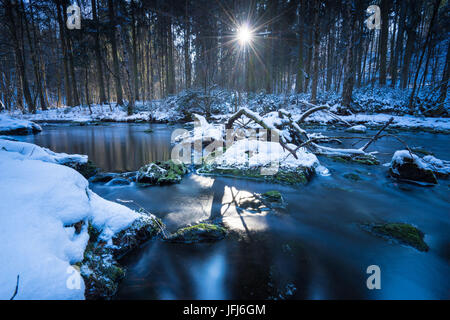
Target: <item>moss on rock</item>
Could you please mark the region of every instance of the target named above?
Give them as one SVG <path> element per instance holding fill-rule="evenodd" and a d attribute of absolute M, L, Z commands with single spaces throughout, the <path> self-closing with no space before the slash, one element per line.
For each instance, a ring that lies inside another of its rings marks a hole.
<path fill-rule="evenodd" d="M 197 172 L 201 174 L 226 176 L 238 178 L 243 178 L 261 180 L 271 183 L 276 183 L 292 185 L 305 184 L 309 182 L 314 174 L 314 168 L 300 167 L 293 169 L 278 168 L 278 170 L 271 175 L 261 175 L 261 168 L 237 168 L 233 167 L 225 168 L 212 165 L 203 165 Z"/>
<path fill-rule="evenodd" d="M 125 276 L 125 269 L 116 261 L 126 254 L 139 246 L 146 241 L 158 235 L 161 231 L 153 217 L 142 216 L 142 217 L 134 221 L 131 226 L 115 235 L 112 240 L 113 246 L 109 245 L 100 239 L 101 231 L 90 223 L 88 225 L 89 241 L 84 253 L 84 258 L 82 262 L 77 264 L 85 281 L 85 295 L 86 299 L 111 299 L 116 292 L 120 281 Z"/>
<path fill-rule="evenodd" d="M 163 161 L 153 162 L 144 166 L 140 168 L 137 174 L 137 182 L 150 185 L 154 185 L 171 184 L 180 182 L 182 178 L 188 171 L 187 167 L 182 163 L 176 163 L 171 160 Z"/>
<path fill-rule="evenodd" d="M 183 243 L 204 242 L 208 242 L 217 241 L 222 239 L 227 235 L 227 231 L 224 227 L 214 224 L 205 223 L 202 223 L 187 227 L 185 227 L 180 229 L 169 237 L 166 241 L 172 242 Z"/>
<path fill-rule="evenodd" d="M 98 169 L 92 161 L 88 160 L 86 163 L 74 162 L 68 162 L 63 164 L 74 169 L 84 176 L 87 179 L 97 174 L 98 170 Z"/>
<path fill-rule="evenodd" d="M 332 161 L 347 163 L 351 162 L 363 164 L 368 165 L 379 165 L 380 163 L 378 159 L 375 156 L 371 155 L 363 155 L 347 156 L 341 155 L 343 156 L 330 156 L 330 158 L 334 160 Z"/>
<path fill-rule="evenodd" d="M 381 224 L 369 225 L 370 230 L 375 234 L 393 239 L 403 244 L 411 246 L 415 248 L 420 251 L 428 251 L 429 249 L 428 245 L 424 242 L 424 233 L 415 227 L 409 224 L 403 223 L 387 223 Z"/>
<path fill-rule="evenodd" d="M 276 190 L 271 190 L 273 191 L 268 191 L 262 194 L 261 196 L 265 199 L 272 202 L 282 202 L 283 200 L 282 196 L 280 192 Z"/>

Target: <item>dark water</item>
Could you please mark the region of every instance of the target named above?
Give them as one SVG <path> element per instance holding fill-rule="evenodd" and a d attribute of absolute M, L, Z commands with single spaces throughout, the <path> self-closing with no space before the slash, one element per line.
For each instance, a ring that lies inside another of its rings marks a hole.
<path fill-rule="evenodd" d="M 249 298 L 326 299 L 352 298 L 361 299 L 450 299 L 450 202 L 450 180 L 441 180 L 436 187 L 423 187 L 397 183 L 386 176 L 387 167 L 343 164 L 320 158 L 321 163 L 331 170 L 331 176 L 316 176 L 307 186 L 291 187 L 240 179 L 204 177 L 192 174 L 176 185 L 159 187 L 140 188 L 135 185 L 112 187 L 99 184 L 91 186 L 94 191 L 110 200 L 131 199 L 162 219 L 170 230 L 211 217 L 220 219 L 245 236 L 245 241 L 227 239 L 217 243 L 183 245 L 152 241 L 123 261 L 128 270 L 116 299 L 245 299 Z M 89 158 L 107 171 L 124 171 L 133 170 L 150 161 L 168 159 L 170 155 L 170 136 L 173 129 L 162 125 L 153 125 L 154 133 L 148 134 L 143 132 L 149 125 L 123 124 L 113 124 L 105 126 L 80 127 L 64 126 L 46 127 L 42 134 L 20 138 L 62 152 L 88 154 Z M 413 248 L 393 243 L 372 235 L 359 227 L 360 222 L 409 222 L 423 231 L 431 251 L 420 252 Z M 424 146 L 438 158 L 450 160 L 449 136 L 425 133 L 399 133 L 400 137 L 412 146 Z M 286 209 L 275 215 L 248 210 L 246 202 L 253 194 L 278 189 L 288 204 Z M 393 151 L 404 148 L 398 141 L 382 140 L 370 147 L 381 152 L 378 156 L 382 163 L 390 161 Z M 366 286 L 366 267 L 374 264 L 381 267 L 381 290 L 368 290 Z M 357 173 L 362 180 L 354 182 L 342 177 L 346 173 Z M 329 131 L 328 135 L 344 135 L 343 131 Z"/>

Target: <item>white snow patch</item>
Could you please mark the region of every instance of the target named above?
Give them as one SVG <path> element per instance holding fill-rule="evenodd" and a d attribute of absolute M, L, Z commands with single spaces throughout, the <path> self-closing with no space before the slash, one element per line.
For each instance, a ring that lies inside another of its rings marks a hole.
<path fill-rule="evenodd" d="M 27 130 L 30 134 L 34 131 L 42 131 L 42 128 L 38 125 L 30 121 L 17 119 L 8 116 L 4 114 L 0 114 L 0 132 L 5 133 L 7 133 L 15 130 L 22 129 Z"/>
<path fill-rule="evenodd" d="M 0 155 L 0 275 L 0 299 L 9 299 L 13 294 L 16 284 L 16 276 L 20 276 L 18 292 L 15 299 L 84 299 L 84 283 L 81 277 L 80 289 L 72 289 L 67 284 L 78 272 L 71 265 L 82 260 L 89 237 L 87 229 L 88 222 L 92 223 L 98 230 L 103 230 L 100 237 L 110 243 L 113 235 L 128 227 L 141 215 L 121 205 L 103 199 L 88 189 L 88 182 L 81 174 L 70 168 L 56 163 L 67 157 L 47 152 L 50 150 L 27 144 L 1 140 Z M 76 228 L 69 226 L 80 221 L 85 221 L 79 234 L 74 233 Z"/>

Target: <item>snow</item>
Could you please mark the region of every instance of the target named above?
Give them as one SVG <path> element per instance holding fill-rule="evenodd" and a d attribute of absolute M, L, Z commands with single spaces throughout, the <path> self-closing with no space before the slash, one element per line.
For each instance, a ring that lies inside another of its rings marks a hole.
<path fill-rule="evenodd" d="M 391 161 L 391 166 L 395 163 L 401 165 L 404 163 L 404 159 L 413 159 L 413 162 L 415 162 L 419 168 L 423 169 L 427 169 L 429 168 L 428 164 L 421 159 L 421 158 L 414 154 L 410 155 L 412 154 L 407 150 L 399 150 L 394 153 L 394 154 Z"/>
<path fill-rule="evenodd" d="M 17 159 L 40 160 L 46 162 L 62 164 L 71 163 L 78 163 L 82 164 L 88 162 L 88 157 L 85 155 L 80 155 L 74 154 L 70 155 L 65 153 L 56 153 L 46 148 L 40 147 L 36 145 L 30 143 L 8 140 L 4 139 L 0 139 L 0 151 L 6 151 L 11 152 L 10 156 Z"/>
<path fill-rule="evenodd" d="M 428 155 L 424 157 L 423 156 L 422 160 L 429 165 L 430 168 L 435 172 L 441 175 L 445 176 L 450 175 L 450 161 L 443 160 L 436 158 L 432 155 Z"/>
<path fill-rule="evenodd" d="M 283 148 L 280 143 L 248 139 L 243 139 L 234 142 L 223 154 L 215 158 L 215 163 L 221 166 L 258 168 L 271 165 L 274 163 L 281 166 L 283 168 L 294 169 L 298 167 L 318 167 L 320 164 L 316 156 L 305 149 L 301 147 L 296 153 L 298 159 L 295 159 L 291 153 Z M 289 143 L 288 147 L 295 150 L 296 146 Z"/>
<path fill-rule="evenodd" d="M 4 114 L 0 114 L 0 133 L 4 134 L 7 133 L 11 133 L 12 131 L 19 130 L 24 130 L 29 133 L 37 132 L 42 130 L 42 128 L 38 125 L 30 121 L 17 119 L 11 117 Z"/>
<path fill-rule="evenodd" d="M 367 129 L 366 126 L 362 125 L 356 125 L 346 129 L 347 132 L 358 133 L 365 133 Z"/>
<path fill-rule="evenodd" d="M 89 222 L 99 230 L 102 230 L 100 238 L 110 244 L 113 235 L 128 227 L 141 215 L 119 204 L 104 200 L 89 189 L 88 181 L 73 169 L 57 164 L 63 159 L 67 159 L 67 155 L 48 153 L 49 149 L 13 141 L 0 140 L 1 145 L 0 150 L 0 262 L 0 299 L 9 299 L 13 294 L 16 284 L 16 276 L 20 276 L 18 292 L 15 299 L 84 299 L 84 283 L 77 270 L 70 265 L 82 260 L 89 237 L 87 229 Z M 80 233 L 76 234 L 75 229 L 72 225 L 80 221 L 85 221 Z M 75 276 L 80 282 L 79 286 L 69 285 Z"/>
<path fill-rule="evenodd" d="M 387 122 L 392 116 L 394 119 L 390 127 L 394 128 L 415 129 L 431 129 L 435 131 L 450 131 L 450 118 L 441 118 L 419 117 L 412 116 L 410 115 L 398 116 L 387 114 L 354 114 L 356 115 L 342 116 L 339 117 L 350 123 L 357 123 L 372 126 L 381 126 Z M 317 112 L 307 117 L 306 122 L 311 122 L 323 124 L 332 123 L 337 121 L 331 116 L 322 112 Z M 299 118 L 298 114 L 297 118 Z"/>

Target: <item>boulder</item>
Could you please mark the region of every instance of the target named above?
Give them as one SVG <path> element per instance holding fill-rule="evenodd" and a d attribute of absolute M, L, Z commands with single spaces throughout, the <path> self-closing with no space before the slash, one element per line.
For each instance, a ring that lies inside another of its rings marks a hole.
<path fill-rule="evenodd" d="M 217 241 L 222 239 L 226 236 L 227 232 L 225 228 L 214 224 L 202 223 L 199 224 L 179 229 L 176 233 L 172 234 L 167 240 L 167 241 L 179 243 L 208 242 Z"/>
<path fill-rule="evenodd" d="M 367 129 L 364 125 L 356 125 L 346 129 L 345 131 L 347 132 L 354 133 L 366 133 Z"/>
<path fill-rule="evenodd" d="M 437 184 L 437 179 L 435 175 L 426 162 L 425 162 L 415 154 L 410 154 L 410 152 L 406 150 L 400 150 L 395 152 L 395 153 L 390 164 L 389 172 L 391 176 L 398 179 L 422 183 Z"/>
<path fill-rule="evenodd" d="M 181 163 L 176 163 L 171 160 L 163 162 L 154 162 L 146 165 L 140 168 L 137 174 L 136 178 L 137 182 L 147 184 L 171 184 L 180 182 L 183 176 L 187 173 L 187 169 L 185 165 Z"/>

